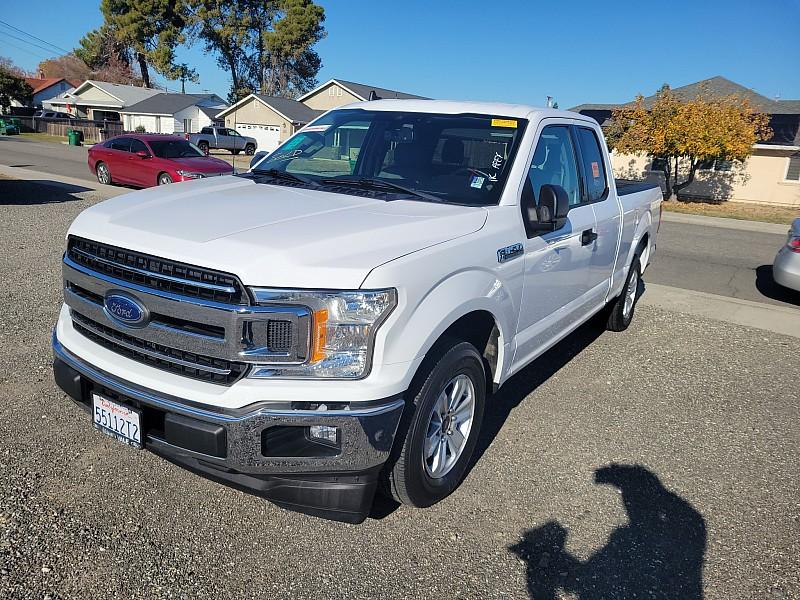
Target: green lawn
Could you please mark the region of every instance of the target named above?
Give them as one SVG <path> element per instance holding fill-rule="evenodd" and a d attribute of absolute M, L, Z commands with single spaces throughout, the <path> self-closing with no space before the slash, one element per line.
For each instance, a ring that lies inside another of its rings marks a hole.
<path fill-rule="evenodd" d="M 794 218 L 800 217 L 800 207 L 791 207 L 730 202 L 724 202 L 717 204 L 698 202 L 664 201 L 662 205 L 664 210 L 671 212 L 745 220 L 784 224 L 790 225 Z"/>

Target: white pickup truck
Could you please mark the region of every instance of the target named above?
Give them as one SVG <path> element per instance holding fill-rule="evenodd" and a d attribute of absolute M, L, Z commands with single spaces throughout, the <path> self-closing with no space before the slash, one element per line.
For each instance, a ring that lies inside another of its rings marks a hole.
<path fill-rule="evenodd" d="M 574 113 L 516 105 L 417 100 L 380 100 L 347 106 L 325 113 L 244 174 L 134 192 L 88 208 L 72 223 L 63 260 L 64 303 L 53 336 L 55 379 L 62 389 L 90 412 L 95 427 L 129 445 L 149 449 L 209 478 L 253 492 L 285 507 L 346 522 L 361 522 L 369 514 L 376 488 L 411 506 L 426 507 L 448 496 L 463 480 L 486 413 L 493 410 L 492 391 L 595 314 L 606 310 L 608 329 L 623 331 L 632 319 L 643 272 L 654 253 L 662 195 L 657 185 L 616 185 L 598 123 Z"/>

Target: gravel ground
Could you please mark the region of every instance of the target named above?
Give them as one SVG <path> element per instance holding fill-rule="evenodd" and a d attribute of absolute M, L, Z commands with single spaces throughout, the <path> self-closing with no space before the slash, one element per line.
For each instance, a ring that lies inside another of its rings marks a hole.
<path fill-rule="evenodd" d="M 7 284 L 0 290 L 0 373 L 0 598 L 496 598 L 800 598 L 800 468 L 795 375 L 800 369 L 795 339 L 640 306 L 632 329 L 622 334 L 601 333 L 589 324 L 515 378 L 493 399 L 477 462 L 462 487 L 447 500 L 425 511 L 382 503 L 364 524 L 352 527 L 281 510 L 260 499 L 211 483 L 145 452 L 136 452 L 92 430 L 87 414 L 66 400 L 51 381 L 49 336 L 60 302 L 59 259 L 68 222 L 97 197 L 0 179 L 3 231 L 0 237 L 0 275 Z"/>

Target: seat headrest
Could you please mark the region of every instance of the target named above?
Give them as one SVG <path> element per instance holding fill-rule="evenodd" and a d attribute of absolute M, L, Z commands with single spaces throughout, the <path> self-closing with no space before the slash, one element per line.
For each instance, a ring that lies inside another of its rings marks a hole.
<path fill-rule="evenodd" d="M 461 139 L 453 138 L 448 138 L 445 142 L 442 149 L 442 162 L 445 163 L 462 165 L 464 160 L 464 145 Z"/>

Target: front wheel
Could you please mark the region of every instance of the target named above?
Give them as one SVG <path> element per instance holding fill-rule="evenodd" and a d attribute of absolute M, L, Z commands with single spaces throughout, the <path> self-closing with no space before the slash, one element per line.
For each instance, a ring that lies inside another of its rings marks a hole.
<path fill-rule="evenodd" d="M 99 183 L 109 185 L 113 182 L 107 165 L 102 162 L 98 162 L 96 166 L 96 175 Z"/>
<path fill-rule="evenodd" d="M 641 270 L 639 257 L 638 256 L 633 259 L 622 293 L 611 303 L 606 328 L 611 331 L 620 332 L 628 328 L 633 318 L 636 304 L 639 297 L 639 290 L 641 279 Z"/>
<path fill-rule="evenodd" d="M 167 185 L 173 183 L 173 180 L 171 176 L 167 173 L 161 173 L 158 178 L 157 183 L 159 186 L 163 185 Z"/>
<path fill-rule="evenodd" d="M 256 147 L 252 144 L 247 144 L 245 148 L 245 154 L 247 155 L 251 155 L 251 156 L 255 154 Z"/>
<path fill-rule="evenodd" d="M 414 412 L 404 439 L 398 439 L 403 445 L 398 457 L 385 474 L 385 486 L 397 501 L 417 507 L 425 507 L 435 504 L 453 492 L 463 480 L 477 442 L 484 413 L 486 390 L 486 376 L 482 357 L 474 346 L 466 342 L 452 341 L 440 347 L 439 358 L 430 366 L 424 381 L 414 399 Z"/>

